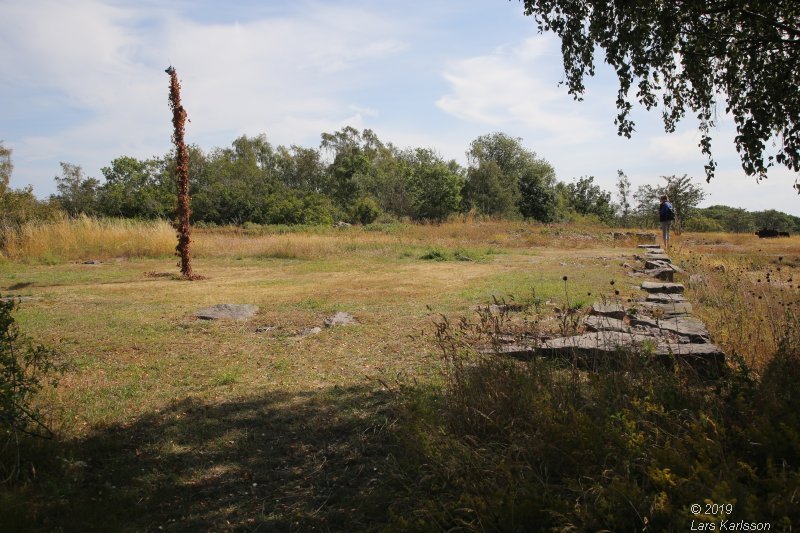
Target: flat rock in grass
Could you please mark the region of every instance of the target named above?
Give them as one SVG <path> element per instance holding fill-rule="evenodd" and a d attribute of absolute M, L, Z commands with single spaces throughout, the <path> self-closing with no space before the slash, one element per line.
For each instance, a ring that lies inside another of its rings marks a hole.
<path fill-rule="evenodd" d="M 596 303 L 591 306 L 590 314 L 614 318 L 621 320 L 625 317 L 626 311 L 624 307 L 620 304 L 614 303 Z"/>
<path fill-rule="evenodd" d="M 532 345 L 520 344 L 508 344 L 487 349 L 481 351 L 482 353 L 503 355 L 523 360 L 529 359 L 536 355 L 537 351 L 537 347 Z"/>
<path fill-rule="evenodd" d="M 637 247 L 641 249 L 661 249 L 660 245 L 654 244 L 641 244 L 637 246 Z"/>
<path fill-rule="evenodd" d="M 246 320 L 254 316 L 259 309 L 257 306 L 248 304 L 219 304 L 199 310 L 194 314 L 197 318 L 205 320 Z"/>
<path fill-rule="evenodd" d="M 605 355 L 613 353 L 619 349 L 633 347 L 648 343 L 656 344 L 655 338 L 645 334 L 611 331 L 601 331 L 603 332 L 586 333 L 574 336 L 557 338 L 546 341 L 539 347 L 538 353 L 545 355 L 571 355 L 590 356 Z"/>
<path fill-rule="evenodd" d="M 645 259 L 644 265 L 645 269 L 661 269 L 670 268 L 671 263 L 665 261 L 649 259 Z"/>
<path fill-rule="evenodd" d="M 646 260 L 655 261 L 653 260 L 660 261 L 670 263 L 671 263 L 671 258 L 668 256 L 664 254 L 652 253 L 648 253 L 645 258 Z"/>
<path fill-rule="evenodd" d="M 298 331 L 297 336 L 301 337 L 305 337 L 318 334 L 322 332 L 322 328 L 317 326 L 311 327 L 304 328 Z"/>
<path fill-rule="evenodd" d="M 603 331 L 607 331 L 630 332 L 631 327 L 622 320 L 608 316 L 594 315 L 586 316 L 583 322 L 587 330 L 591 332 Z"/>
<path fill-rule="evenodd" d="M 643 282 L 641 285 L 641 289 L 650 293 L 684 293 L 684 286 L 678 283 L 660 282 Z"/>
<path fill-rule="evenodd" d="M 665 255 L 666 253 L 663 249 L 659 247 L 654 247 L 656 248 L 650 248 L 646 250 L 647 254 L 650 255 Z"/>
<path fill-rule="evenodd" d="M 686 301 L 685 297 L 681 294 L 673 293 L 675 294 L 665 293 L 651 293 L 646 296 L 646 302 L 663 303 L 671 303 L 684 302 Z"/>
<path fill-rule="evenodd" d="M 357 322 L 354 316 L 348 313 L 340 311 L 331 316 L 324 319 L 323 324 L 327 327 L 331 327 L 343 325 L 356 324 Z"/>
<path fill-rule="evenodd" d="M 725 366 L 725 354 L 717 345 L 710 343 L 693 343 L 689 344 L 662 344 L 657 346 L 656 351 L 656 355 L 663 356 L 671 355 L 686 362 L 701 373 L 709 375 L 715 374 L 719 374 Z"/>
<path fill-rule="evenodd" d="M 0 297 L 0 302 L 6 302 L 10 301 L 23 302 L 29 301 L 40 300 L 42 297 L 30 296 L 9 296 L 5 297 Z"/>
<path fill-rule="evenodd" d="M 637 317 L 631 320 L 631 325 L 636 326 L 643 326 L 668 332 L 688 338 L 693 343 L 708 343 L 710 336 L 703 322 L 696 318 L 689 316 L 679 316 L 675 317 L 657 320 L 644 317 Z"/>
<path fill-rule="evenodd" d="M 513 357 L 518 359 L 527 360 L 537 355 L 550 356 L 568 356 L 593 357 L 612 354 L 621 347 L 623 348 L 641 345 L 646 342 L 656 344 L 656 340 L 652 336 L 611 331 L 604 331 L 551 339 L 538 344 L 517 344 L 500 346 L 484 350 L 482 352 Z"/>
<path fill-rule="evenodd" d="M 651 277 L 657 279 L 661 281 L 670 282 L 670 283 L 674 281 L 674 270 L 667 268 L 659 268 L 655 269 L 650 269 L 643 272 L 646 276 Z"/>
<path fill-rule="evenodd" d="M 649 314 L 667 317 L 672 317 L 692 314 L 693 310 L 691 303 L 685 301 L 679 302 L 667 302 L 663 303 L 659 302 L 639 302 L 638 306 L 648 312 Z"/>

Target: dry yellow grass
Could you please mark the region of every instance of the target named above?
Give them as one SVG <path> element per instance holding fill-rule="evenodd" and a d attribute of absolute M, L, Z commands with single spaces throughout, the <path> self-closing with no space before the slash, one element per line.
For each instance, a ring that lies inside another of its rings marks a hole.
<path fill-rule="evenodd" d="M 102 219 L 83 216 L 73 219 L 63 218 L 54 222 L 37 222 L 29 223 L 14 231 L 9 231 L 5 236 L 5 243 L 2 252 L 5 257 L 13 261 L 38 262 L 55 262 L 70 261 L 91 258 L 130 257 L 156 257 L 168 255 L 174 250 L 175 242 L 174 231 L 166 221 L 140 221 L 120 219 Z"/>
<path fill-rule="evenodd" d="M 674 253 L 698 278 L 696 283 L 690 285 L 690 297 L 699 304 L 696 312 L 706 323 L 715 340 L 728 354 L 741 356 L 748 365 L 760 370 L 772 359 L 782 343 L 789 345 L 800 345 L 800 237 L 768 239 L 760 239 L 754 235 L 738 234 L 686 234 L 681 237 L 681 244 Z"/>
<path fill-rule="evenodd" d="M 378 255 L 385 254 L 399 246 L 494 249 L 499 248 L 526 249 L 554 246 L 563 249 L 591 248 L 601 244 L 624 246 L 630 242 L 614 242 L 607 229 L 569 225 L 546 226 L 522 222 L 456 220 L 440 224 L 396 224 L 342 228 L 315 227 L 288 232 L 283 228 L 264 227 L 255 232 L 233 227 L 194 229 L 191 255 L 198 258 L 209 257 L 302 259 L 306 260 L 337 256 L 345 257 L 356 251 Z M 139 221 L 119 219 L 102 219 L 83 216 L 73 219 L 63 218 L 51 223 L 29 223 L 20 228 L 4 230 L 0 242 L 5 242 L 0 252 L 7 261 L 51 264 L 78 260 L 144 257 L 156 258 L 173 255 L 176 241 L 175 232 L 167 221 Z"/>

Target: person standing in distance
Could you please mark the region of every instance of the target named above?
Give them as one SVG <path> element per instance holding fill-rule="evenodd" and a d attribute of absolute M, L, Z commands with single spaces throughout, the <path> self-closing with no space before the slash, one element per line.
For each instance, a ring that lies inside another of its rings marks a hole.
<path fill-rule="evenodd" d="M 674 207 L 668 200 L 667 194 L 660 197 L 659 218 L 662 231 L 663 245 L 665 250 L 669 248 L 670 230 L 671 225 L 676 217 Z"/>

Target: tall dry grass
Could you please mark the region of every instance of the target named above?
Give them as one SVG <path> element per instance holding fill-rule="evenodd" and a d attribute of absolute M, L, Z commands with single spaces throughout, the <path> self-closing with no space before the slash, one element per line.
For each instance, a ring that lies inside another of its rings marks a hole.
<path fill-rule="evenodd" d="M 422 247 L 506 249 L 533 249 L 547 247 L 568 249 L 604 246 L 612 243 L 609 228 L 571 225 L 543 225 L 514 221 L 464 219 L 437 224 L 399 223 L 342 228 L 322 227 L 236 227 L 196 228 L 193 233 L 192 255 L 196 257 L 253 257 L 299 259 L 317 259 L 336 256 L 345 257 L 354 253 L 377 255 L 392 253 L 404 247 L 418 248 Z M 32 222 L 19 227 L 0 228 L 0 257 L 16 262 L 49 263 L 121 257 L 163 257 L 173 255 L 176 241 L 175 231 L 166 220 L 150 221 L 81 217 L 71 219 L 65 217 L 51 222 Z"/>
<path fill-rule="evenodd" d="M 171 255 L 174 251 L 175 243 L 175 232 L 169 223 L 163 220 L 147 221 L 80 216 L 72 219 L 64 217 L 52 222 L 31 222 L 18 227 L 0 228 L 3 238 L 2 256 L 12 261 L 49 263 L 89 259 L 105 259 L 115 257 L 158 257 Z"/>
<path fill-rule="evenodd" d="M 685 249 L 675 255 L 694 273 L 689 284 L 689 296 L 699 303 L 697 312 L 707 325 L 715 340 L 728 354 L 740 356 L 748 366 L 758 371 L 762 369 L 780 352 L 796 352 L 800 346 L 800 238 L 761 241 L 750 236 L 721 236 L 705 237 L 696 242 L 688 241 Z"/>

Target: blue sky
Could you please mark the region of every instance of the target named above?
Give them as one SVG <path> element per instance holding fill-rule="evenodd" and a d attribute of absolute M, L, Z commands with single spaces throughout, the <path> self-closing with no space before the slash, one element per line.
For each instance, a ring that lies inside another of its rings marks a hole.
<path fill-rule="evenodd" d="M 660 175 L 689 174 L 709 193 L 704 205 L 723 204 L 757 210 L 774 208 L 800 216 L 800 198 L 792 189 L 795 177 L 781 168 L 760 184 L 743 174 L 733 144 L 733 121 L 721 113 L 713 147 L 719 164 L 716 180 L 705 184 L 695 121 L 689 116 L 674 134 L 665 134 L 657 112 L 636 111 L 637 131 L 631 141 L 617 136 L 614 124 L 616 89 L 614 74 L 602 64 L 581 102 L 574 101 L 558 83 L 564 79 L 558 39 L 537 33 L 534 21 L 524 16 L 517 0 L 450 0 L 218 1 L 0 0 L 0 102 L 0 137 L 13 151 L 12 187 L 31 185 L 41 198 L 54 192 L 60 161 L 81 165 L 88 175 L 102 179 L 100 169 L 122 154 L 142 158 L 164 155 L 171 147 L 167 65 L 175 65 L 183 84 L 182 97 L 190 117 L 186 139 L 206 150 L 227 145 L 237 136 L 265 133 L 272 144 L 318 146 L 321 132 L 332 132 L 345 126 L 373 129 L 381 139 L 402 147 L 431 147 L 463 164 L 470 140 L 498 130 L 523 139 L 524 145 L 552 163 L 562 182 L 592 174 L 605 189 L 613 192 L 618 168 L 626 172 L 635 186 L 658 183 Z"/>

